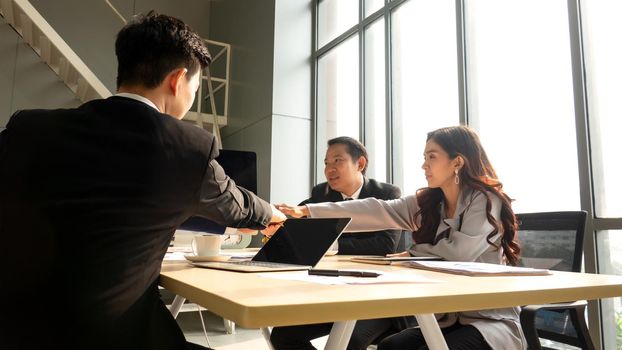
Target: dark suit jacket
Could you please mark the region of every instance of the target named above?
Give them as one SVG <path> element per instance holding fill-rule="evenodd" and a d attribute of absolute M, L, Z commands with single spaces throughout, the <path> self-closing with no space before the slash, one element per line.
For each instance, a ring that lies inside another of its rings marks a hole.
<path fill-rule="evenodd" d="M 18 348 L 107 349 L 180 349 L 186 346 L 183 334 L 159 297 L 157 286 L 161 263 L 175 229 L 190 216 L 199 215 L 225 226 L 263 228 L 271 219 L 270 205 L 232 182 L 215 160 L 219 151 L 214 136 L 204 130 L 161 113 L 141 102 L 122 97 L 112 97 L 105 100 L 94 100 L 74 109 L 21 111 L 13 116 L 0 136 L 0 238 L 4 245 L 0 260 L 3 270 L 0 300 L 12 302 L 0 314 L 0 348 Z"/>
<path fill-rule="evenodd" d="M 354 233 L 350 232 L 342 234 L 338 241 L 339 246 L 338 250 L 338 254 L 351 255 L 385 255 L 391 253 L 395 253 L 401 236 L 401 231 L 397 230 L 386 230 L 382 231 L 359 233 Z M 364 177 L 364 183 L 358 198 L 361 199 L 371 197 L 386 200 L 400 198 L 401 194 L 399 187 Z M 311 198 L 304 201 L 299 205 L 311 203 L 332 202 L 337 202 L 343 200 L 341 193 L 331 189 L 328 183 L 324 182 L 315 186 L 312 190 Z"/>

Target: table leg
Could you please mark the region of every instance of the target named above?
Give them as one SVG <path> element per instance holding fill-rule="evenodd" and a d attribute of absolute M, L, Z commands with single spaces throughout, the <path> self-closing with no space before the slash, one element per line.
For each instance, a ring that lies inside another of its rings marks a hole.
<path fill-rule="evenodd" d="M 325 346 L 325 350 L 345 350 L 348 344 L 352 334 L 354 327 L 356 323 L 356 320 L 351 320 L 345 321 L 334 322 L 332 329 Z"/>
<path fill-rule="evenodd" d="M 170 311 L 175 319 L 178 315 L 186 299 L 186 298 L 176 295 L 170 307 Z"/>
<path fill-rule="evenodd" d="M 225 319 L 223 319 L 224 327 L 227 334 L 235 334 L 235 323 L 232 321 Z"/>
<path fill-rule="evenodd" d="M 425 339 L 427 345 L 430 350 L 448 350 L 447 345 L 434 314 L 421 314 L 415 316 Z"/>
<path fill-rule="evenodd" d="M 265 339 L 270 350 L 274 350 L 274 348 L 270 340 L 271 330 L 271 328 L 267 327 L 261 328 L 261 330 L 264 339 Z"/>

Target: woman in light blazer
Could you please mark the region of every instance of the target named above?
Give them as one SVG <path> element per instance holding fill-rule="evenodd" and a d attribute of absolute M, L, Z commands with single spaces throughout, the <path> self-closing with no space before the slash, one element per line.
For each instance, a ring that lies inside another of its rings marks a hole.
<path fill-rule="evenodd" d="M 347 231 L 375 231 L 385 229 L 412 230 L 414 243 L 408 251 L 396 255 L 436 256 L 453 261 L 471 261 L 515 265 L 519 258 L 520 248 L 516 240 L 517 222 L 511 207 L 511 199 L 503 192 L 502 187 L 476 133 L 465 125 L 438 129 L 428 133 L 422 168 L 429 186 L 421 189 L 415 194 L 398 199 L 385 201 L 372 198 L 347 202 L 312 204 L 293 207 L 284 205 L 278 206 L 284 213 L 296 217 L 304 216 L 317 217 L 353 217 Z M 525 349 L 526 345 L 519 322 L 519 307 L 440 314 L 436 315 L 449 349 Z M 378 350 L 405 349 L 427 349 L 424 338 L 418 328 L 410 328 L 386 338 L 379 343 Z"/>

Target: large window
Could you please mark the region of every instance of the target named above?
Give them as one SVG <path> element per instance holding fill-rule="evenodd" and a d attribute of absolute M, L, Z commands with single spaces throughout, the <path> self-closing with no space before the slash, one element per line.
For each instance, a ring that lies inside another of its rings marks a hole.
<path fill-rule="evenodd" d="M 588 1 L 566 0 L 315 0 L 315 46 L 313 57 L 316 63 L 315 104 L 316 181 L 321 182 L 326 139 L 338 135 L 358 137 L 369 149 L 371 161 L 368 176 L 399 185 L 406 195 L 425 185 L 420 168 L 426 132 L 439 127 L 464 123 L 476 128 L 507 192 L 517 200 L 513 203 L 515 212 L 585 210 L 589 212 L 584 257 L 586 271 L 620 274 L 622 241 L 622 167 L 618 166 L 617 154 L 622 147 L 622 94 L 619 85 L 622 80 L 622 21 L 622 2 L 617 0 Z M 602 313 L 594 307 L 590 307 L 590 326 L 604 335 L 599 341 L 604 349 L 622 348 L 622 336 L 615 327 L 622 322 L 622 306 L 619 298 L 607 301 Z"/>
<path fill-rule="evenodd" d="M 359 139 L 359 104 L 358 41 L 356 36 L 352 36 L 318 59 L 318 69 L 317 106 L 318 123 L 322 123 L 322 134 L 318 133 L 318 141 L 322 141 L 318 145 L 318 160 L 323 164 L 326 147 L 326 140 L 339 136 L 348 136 Z"/>
<path fill-rule="evenodd" d="M 513 207 L 516 212 L 567 210 L 576 210 L 580 208 L 575 123 L 567 0 L 524 0 L 519 2 L 506 0 L 480 0 L 466 2 L 466 49 L 468 81 L 470 123 L 478 129 L 484 146 L 508 194 L 515 199 Z"/>
<path fill-rule="evenodd" d="M 590 157 L 594 188 L 594 210 L 597 224 L 601 223 L 618 229 L 597 231 L 598 265 L 601 273 L 622 275 L 622 224 L 620 223 L 622 215 L 622 169 L 619 165 L 619 153 L 622 148 L 622 139 L 620 135 L 622 128 L 622 90 L 619 85 L 622 80 L 622 41 L 622 24 L 619 19 L 622 12 L 622 1 L 582 1 L 583 36 L 585 48 L 587 105 L 589 116 L 591 153 Z M 622 349 L 622 302 L 620 298 L 603 300 L 602 317 L 605 349 Z"/>
<path fill-rule="evenodd" d="M 426 186 L 425 178 L 421 168 L 427 132 L 446 126 L 459 124 L 457 51 L 456 46 L 456 21 L 455 0 L 438 0 L 434 1 L 409 1 L 394 9 L 392 13 L 392 92 L 394 136 L 394 182 L 401 186 L 404 194 L 413 194 L 419 188 Z"/>
<path fill-rule="evenodd" d="M 365 69 L 364 73 L 365 89 L 365 102 L 364 106 L 365 124 L 365 139 L 370 161 L 367 175 L 380 181 L 386 181 L 387 177 L 387 129 L 385 85 L 386 78 L 385 71 L 385 54 L 384 50 L 385 44 L 385 22 L 382 17 L 365 29 L 365 38 L 364 59 Z"/>
<path fill-rule="evenodd" d="M 622 1 L 585 1 L 583 7 L 583 15 L 587 79 L 588 105 L 589 109 L 593 168 L 596 198 L 595 205 L 596 217 L 622 217 L 622 168 L 619 164 L 619 154 L 622 149 L 622 138 L 620 134 L 622 130 L 622 89 L 619 85 L 622 81 L 622 23 L 619 18 L 622 13 Z"/>
<path fill-rule="evenodd" d="M 318 11 L 318 25 L 317 30 L 318 46 L 323 46 L 332 40 L 354 25 L 358 23 L 359 4 L 359 0 L 324 0 L 319 2 Z"/>

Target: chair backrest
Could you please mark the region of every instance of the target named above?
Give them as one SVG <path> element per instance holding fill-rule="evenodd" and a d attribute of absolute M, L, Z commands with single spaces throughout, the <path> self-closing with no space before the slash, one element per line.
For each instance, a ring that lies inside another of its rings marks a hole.
<path fill-rule="evenodd" d="M 564 212 L 552 212 L 524 213 L 516 214 L 519 226 L 518 236 L 521 246 L 521 260 L 520 265 L 524 266 L 564 271 L 581 272 L 584 233 L 587 215 L 586 211 L 566 211 Z"/>
<path fill-rule="evenodd" d="M 587 215 L 586 211 L 569 211 L 565 212 L 545 212 L 516 214 L 519 227 L 518 236 L 521 247 L 521 258 L 519 265 L 523 266 L 563 271 L 581 272 L 584 234 Z M 535 326 L 538 330 L 538 334 L 541 338 L 545 338 L 569 344 L 575 344 L 574 340 L 578 337 L 577 331 L 571 323 L 571 316 L 568 310 L 561 312 L 545 310 L 538 310 L 535 319 Z"/>

